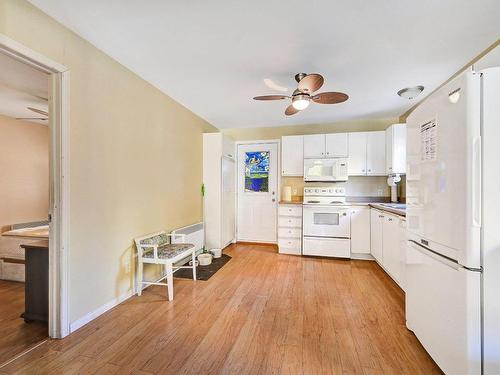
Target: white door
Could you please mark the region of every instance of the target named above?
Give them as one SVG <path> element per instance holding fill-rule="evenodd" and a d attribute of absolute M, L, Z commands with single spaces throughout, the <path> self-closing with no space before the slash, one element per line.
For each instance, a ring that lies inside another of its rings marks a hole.
<path fill-rule="evenodd" d="M 334 133 L 332 134 L 325 134 L 325 147 L 326 157 L 349 157 L 348 142 L 348 133 Z"/>
<path fill-rule="evenodd" d="M 278 147 L 277 143 L 264 143 L 260 144 L 246 144 L 238 146 L 238 174 L 237 179 L 238 191 L 237 237 L 239 241 L 264 242 L 275 243 L 277 239 L 277 206 L 278 196 L 277 187 Z"/>
<path fill-rule="evenodd" d="M 444 373 L 462 375 L 481 374 L 481 273 L 467 270 L 456 263 L 423 248 L 413 242 L 409 242 L 406 265 L 407 278 L 406 291 L 406 319 L 407 327 L 414 333 L 425 348 Z"/>
<path fill-rule="evenodd" d="M 368 207 L 353 206 L 350 211 L 351 229 L 351 253 L 370 254 L 370 208 Z"/>
<path fill-rule="evenodd" d="M 304 158 L 321 158 L 325 157 L 325 134 L 320 134 L 318 135 L 304 135 L 304 146 L 303 150 L 304 154 Z"/>
<path fill-rule="evenodd" d="M 303 136 L 299 135 L 300 136 L 283 136 L 281 142 L 281 152 L 282 156 L 281 161 L 282 176 L 303 176 L 304 167 L 303 164 Z"/>
<path fill-rule="evenodd" d="M 303 207 L 303 236 L 331 237 L 349 238 L 350 234 L 350 224 L 349 211 L 347 207 L 323 206 L 307 205 Z"/>
<path fill-rule="evenodd" d="M 424 240 L 429 248 L 458 262 L 463 265 L 472 268 L 480 268 L 481 204 L 481 113 L 480 109 L 481 89 L 479 75 L 468 72 L 458 77 L 427 98 L 407 119 L 408 143 L 407 161 L 408 175 L 407 181 L 408 201 L 407 222 L 408 230 L 419 241 Z M 450 102 L 449 93 L 460 89 L 459 101 L 455 103 Z"/>
<path fill-rule="evenodd" d="M 383 221 L 384 215 L 380 212 L 376 210 L 372 209 L 371 212 L 371 218 L 370 223 L 371 227 L 370 231 L 371 237 L 371 253 L 374 258 L 382 265 L 383 259 Z"/>
<path fill-rule="evenodd" d="M 385 145 L 386 139 L 384 131 L 377 131 L 373 132 L 367 132 L 367 175 L 376 175 L 381 176 L 385 175 L 386 166 Z"/>
<path fill-rule="evenodd" d="M 349 176 L 363 176 L 367 174 L 366 170 L 367 150 L 367 132 L 358 132 L 354 133 L 349 133 L 349 144 L 348 173 Z"/>

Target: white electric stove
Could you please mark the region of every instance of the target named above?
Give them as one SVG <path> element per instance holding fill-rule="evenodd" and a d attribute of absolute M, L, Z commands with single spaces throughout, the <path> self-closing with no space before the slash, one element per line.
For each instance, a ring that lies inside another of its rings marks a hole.
<path fill-rule="evenodd" d="M 304 192 L 303 215 L 303 255 L 307 255 L 331 257 L 350 258 L 350 219 L 348 207 L 346 206 L 345 187 L 305 187 Z"/>

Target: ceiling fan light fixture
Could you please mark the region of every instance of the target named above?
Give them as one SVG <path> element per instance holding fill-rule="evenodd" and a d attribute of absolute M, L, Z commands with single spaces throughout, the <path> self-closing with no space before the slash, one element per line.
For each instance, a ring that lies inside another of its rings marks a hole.
<path fill-rule="evenodd" d="M 302 95 L 301 94 L 293 96 L 292 101 L 292 105 L 295 109 L 300 111 L 305 109 L 309 106 L 310 102 L 310 97 L 307 95 Z"/>
<path fill-rule="evenodd" d="M 417 86 L 404 88 L 398 91 L 397 94 L 401 97 L 406 99 L 411 100 L 418 96 L 424 89 L 424 86 L 419 85 Z"/>

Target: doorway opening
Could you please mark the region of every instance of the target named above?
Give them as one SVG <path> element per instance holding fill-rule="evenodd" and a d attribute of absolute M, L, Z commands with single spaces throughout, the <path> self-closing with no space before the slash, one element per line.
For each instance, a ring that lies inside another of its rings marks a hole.
<path fill-rule="evenodd" d="M 67 273 L 68 227 L 69 211 L 68 201 L 69 189 L 68 159 L 69 149 L 68 126 L 68 71 L 62 66 L 0 34 L 0 182 L 0 304 L 0 366 L 47 338 L 62 338 L 69 333 L 68 312 Z"/>

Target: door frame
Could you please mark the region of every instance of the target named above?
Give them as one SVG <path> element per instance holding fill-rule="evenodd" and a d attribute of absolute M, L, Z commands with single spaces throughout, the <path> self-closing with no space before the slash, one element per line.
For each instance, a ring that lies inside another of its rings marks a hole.
<path fill-rule="evenodd" d="M 235 193 L 236 205 L 235 203 L 236 211 L 236 215 L 235 217 L 236 225 L 235 241 L 238 242 L 238 228 L 239 198 L 238 179 L 239 155 L 238 148 L 240 145 L 263 144 L 276 144 L 277 146 L 277 180 L 277 190 L 276 221 L 276 230 L 278 227 L 278 212 L 279 202 L 281 198 L 281 140 L 280 139 L 270 139 L 266 140 L 259 140 L 237 141 L 235 142 L 236 152 L 236 170 L 235 187 L 236 195 Z M 259 243 L 259 240 L 254 242 Z M 277 245 L 277 239 L 275 243 Z"/>
<path fill-rule="evenodd" d="M 69 266 L 68 262 L 69 246 L 69 220 L 70 208 L 69 203 L 70 171 L 69 158 L 70 152 L 69 125 L 69 105 L 70 91 L 69 86 L 70 72 L 66 67 L 13 40 L 0 32 L 0 52 L 43 72 L 49 74 L 49 212 L 50 218 L 49 247 L 49 312 L 48 333 L 51 338 L 63 338 L 69 334 Z"/>

